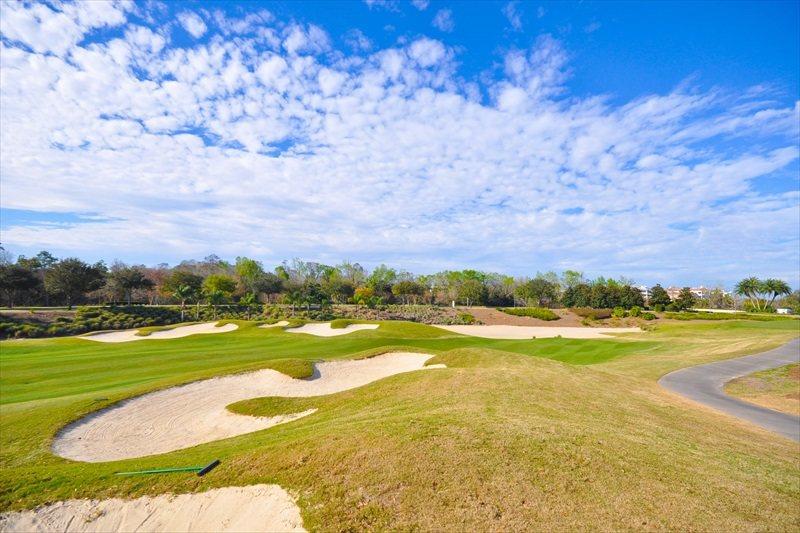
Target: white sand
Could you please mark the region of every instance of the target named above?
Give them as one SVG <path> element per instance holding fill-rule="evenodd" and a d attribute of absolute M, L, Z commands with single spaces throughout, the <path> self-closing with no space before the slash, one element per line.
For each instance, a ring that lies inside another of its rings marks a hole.
<path fill-rule="evenodd" d="M 199 381 L 139 396 L 94 413 L 68 426 L 57 435 L 53 444 L 53 452 L 62 457 L 79 461 L 98 462 L 126 459 L 162 453 L 261 430 L 311 414 L 314 410 L 274 417 L 254 417 L 235 414 L 227 410 L 226 406 L 245 399 L 270 396 L 291 397 L 308 397 L 330 394 L 358 387 L 395 374 L 444 365 L 423 366 L 433 355 L 401 352 L 387 354 L 367 359 L 325 362 L 315 365 L 314 377 L 309 380 L 298 380 L 269 369 Z"/>
<path fill-rule="evenodd" d="M 138 329 L 99 333 L 98 334 L 81 336 L 79 338 L 100 342 L 111 343 L 117 343 L 157 339 L 175 339 L 197 334 L 212 334 L 229 332 L 237 329 L 238 325 L 230 323 L 219 327 L 214 326 L 218 322 L 209 322 L 193 325 L 176 327 L 172 329 L 152 332 L 149 336 L 140 336 L 136 335 Z"/>
<path fill-rule="evenodd" d="M 641 329 L 637 327 L 619 328 L 592 328 L 570 327 L 546 327 L 499 325 L 436 325 L 436 327 L 460 334 L 492 339 L 511 339 L 552 338 L 557 337 L 579 339 L 589 339 L 610 338 L 608 334 L 621 333 L 642 333 Z"/>
<path fill-rule="evenodd" d="M 286 329 L 286 332 L 293 333 L 302 333 L 325 337 L 330 337 L 343 335 L 363 330 L 373 330 L 378 328 L 379 324 L 351 324 L 343 328 L 332 329 L 330 321 L 325 323 L 309 323 L 297 328 Z"/>
<path fill-rule="evenodd" d="M 202 493 L 145 497 L 132 500 L 113 499 L 101 500 L 70 500 L 41 507 L 33 511 L 13 512 L 0 515 L 0 532 L 109 532 L 113 531 L 136 532 L 142 531 L 153 532 L 239 532 L 304 531 L 299 509 L 289 494 L 278 485 L 262 485 L 242 487 L 228 487 L 210 490 Z"/>
<path fill-rule="evenodd" d="M 284 327 L 290 324 L 289 323 L 289 322 L 285 320 L 281 320 L 273 324 L 265 324 L 258 327 L 261 328 L 267 328 Z"/>

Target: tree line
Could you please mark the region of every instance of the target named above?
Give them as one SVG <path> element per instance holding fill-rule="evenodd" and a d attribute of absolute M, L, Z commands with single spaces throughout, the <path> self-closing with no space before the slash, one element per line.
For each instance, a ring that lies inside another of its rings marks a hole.
<path fill-rule="evenodd" d="M 173 267 L 163 264 L 153 267 L 115 262 L 108 267 L 103 261 L 91 264 L 74 257 L 60 259 L 45 250 L 31 257 L 20 256 L 13 263 L 6 253 L 0 260 L 0 289 L 6 307 L 18 305 L 39 306 L 116 303 L 161 305 L 176 304 L 183 310 L 187 305 L 205 303 L 212 306 L 231 304 L 250 306 L 265 302 L 304 307 L 347 303 L 372 307 L 383 304 L 486 305 L 502 307 L 506 306 L 624 308 L 651 306 L 657 308 L 686 309 L 699 303 L 687 287 L 673 301 L 659 284 L 651 288 L 649 301 L 645 301 L 641 291 L 628 279 L 586 279 L 580 271 L 568 270 L 559 275 L 554 272 L 538 273 L 532 277 L 517 277 L 475 270 L 444 271 L 433 274 L 419 275 L 381 265 L 369 271 L 358 263 L 348 262 L 332 265 L 295 259 L 268 271 L 259 261 L 246 257 L 238 257 L 231 263 L 213 254 L 199 261 L 186 260 Z M 749 277 L 737 286 L 737 292 L 746 297 L 756 310 L 767 310 L 778 296 L 789 294 L 789 286 L 779 280 L 760 281 Z"/>

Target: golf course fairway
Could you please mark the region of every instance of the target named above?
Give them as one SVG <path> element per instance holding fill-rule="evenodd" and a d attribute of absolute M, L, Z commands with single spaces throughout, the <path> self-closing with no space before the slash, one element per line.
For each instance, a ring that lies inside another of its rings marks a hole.
<path fill-rule="evenodd" d="M 282 328 L 259 328 L 256 322 L 237 321 L 238 329 L 222 334 L 116 344 L 93 343 L 74 338 L 0 342 L 0 512 L 17 511 L 66 500 L 153 497 L 256 485 L 279 485 L 296 501 L 306 530 L 418 529 L 429 530 L 597 529 L 794 530 L 800 527 L 800 450 L 795 442 L 674 395 L 658 386 L 658 378 L 679 368 L 765 351 L 800 336 L 800 321 L 662 323 L 649 331 L 605 339 L 499 340 L 465 336 L 420 324 L 382 321 L 379 328 L 331 338 L 286 333 Z M 51 453 L 55 436 L 68 424 L 122 400 L 198 380 L 267 368 L 298 378 L 311 377 L 314 362 L 368 357 L 391 351 L 433 354 L 428 363 L 447 365 L 431 372 L 407 372 L 329 395 L 300 398 L 251 398 L 227 406 L 237 415 L 276 416 L 316 409 L 308 416 L 270 428 L 159 455 L 112 462 L 88 463 L 64 459 Z M 120 477 L 115 472 L 208 463 L 218 457 L 222 464 L 203 478 L 183 473 Z"/>

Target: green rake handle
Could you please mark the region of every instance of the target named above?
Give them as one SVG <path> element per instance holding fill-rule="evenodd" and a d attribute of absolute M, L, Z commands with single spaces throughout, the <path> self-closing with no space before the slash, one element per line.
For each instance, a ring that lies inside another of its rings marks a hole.
<path fill-rule="evenodd" d="M 198 476 L 203 476 L 220 464 L 220 460 L 216 460 L 204 466 L 175 467 L 171 468 L 164 468 L 125 472 L 117 472 L 116 475 L 125 475 L 125 476 L 154 474 L 180 472 L 197 472 Z"/>

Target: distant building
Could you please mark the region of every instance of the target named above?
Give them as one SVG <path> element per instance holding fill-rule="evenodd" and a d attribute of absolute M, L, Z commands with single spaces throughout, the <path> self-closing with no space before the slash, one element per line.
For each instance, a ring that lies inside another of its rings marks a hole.
<path fill-rule="evenodd" d="M 793 310 L 794 309 L 788 308 L 777 308 L 776 310 L 777 314 L 792 314 Z"/>
<path fill-rule="evenodd" d="M 690 291 L 695 298 L 700 299 L 708 299 L 711 295 L 712 291 L 714 290 L 701 285 L 702 286 L 696 287 L 690 287 Z M 679 294 L 682 289 L 682 287 L 671 286 L 665 289 L 667 293 L 671 300 L 678 298 Z M 723 290 L 722 294 L 726 296 L 730 294 L 729 292 Z"/>
<path fill-rule="evenodd" d="M 665 289 L 667 293 L 671 300 L 676 300 L 678 297 L 681 290 L 681 287 L 677 287 L 671 286 Z"/>
<path fill-rule="evenodd" d="M 703 286 L 698 287 L 690 288 L 690 290 L 695 297 L 701 299 L 706 299 L 711 295 L 711 290 Z"/>

